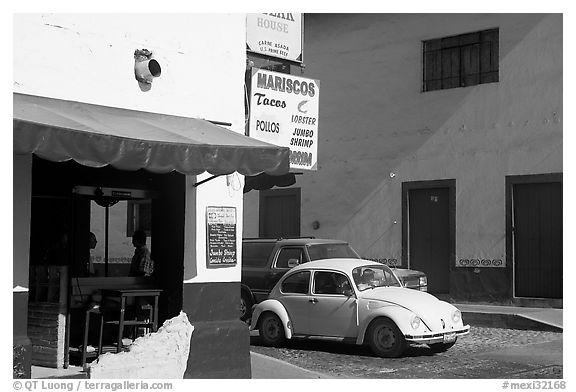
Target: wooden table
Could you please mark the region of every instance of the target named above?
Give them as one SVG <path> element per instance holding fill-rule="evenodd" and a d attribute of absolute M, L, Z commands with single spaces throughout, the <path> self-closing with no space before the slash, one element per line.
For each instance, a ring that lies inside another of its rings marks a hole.
<path fill-rule="evenodd" d="M 120 306 L 118 318 L 119 319 L 106 321 L 108 323 L 117 324 L 118 326 L 117 352 L 120 352 L 122 348 L 122 340 L 124 328 L 126 326 L 142 326 L 151 328 L 152 332 L 157 331 L 158 317 L 158 304 L 159 296 L 163 290 L 159 289 L 101 289 L 103 303 L 106 298 L 120 298 Z M 142 298 L 145 297 L 152 297 L 154 300 L 154 304 L 152 310 L 152 320 L 126 320 L 125 317 L 127 299 L 136 297 Z"/>

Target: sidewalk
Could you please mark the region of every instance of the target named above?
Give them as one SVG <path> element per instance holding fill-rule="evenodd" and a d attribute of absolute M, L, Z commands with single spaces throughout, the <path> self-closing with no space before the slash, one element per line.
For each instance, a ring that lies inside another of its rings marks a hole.
<path fill-rule="evenodd" d="M 491 305 L 475 304 L 455 304 L 454 305 L 462 312 L 464 323 L 479 326 L 518 329 L 530 329 L 544 331 L 559 332 L 563 332 L 563 309 L 549 308 L 540 308 L 522 307 Z"/>
<path fill-rule="evenodd" d="M 267 356 L 259 353 L 251 352 L 251 359 L 252 379 L 325 379 L 334 378 L 327 375 L 308 370 L 278 359 Z"/>

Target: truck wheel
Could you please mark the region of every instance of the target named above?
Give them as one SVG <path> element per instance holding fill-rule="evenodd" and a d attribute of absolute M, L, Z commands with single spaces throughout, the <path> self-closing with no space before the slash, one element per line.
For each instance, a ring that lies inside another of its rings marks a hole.
<path fill-rule="evenodd" d="M 240 312 L 240 319 L 245 322 L 249 320 L 251 316 L 251 314 L 253 303 L 250 296 L 244 291 L 242 291 L 241 294 L 240 304 L 239 308 Z"/>
<path fill-rule="evenodd" d="M 278 316 L 271 312 L 266 312 L 261 316 L 262 318 L 260 322 L 259 330 L 259 334 L 262 341 L 264 345 L 269 346 L 276 347 L 280 347 L 285 341 L 285 335 L 284 328 L 281 321 Z"/>
<path fill-rule="evenodd" d="M 401 356 L 406 346 L 406 342 L 402 333 L 398 328 L 395 323 L 388 319 L 381 318 L 372 322 L 367 332 L 367 341 L 373 353 L 381 357 L 389 358 Z"/>

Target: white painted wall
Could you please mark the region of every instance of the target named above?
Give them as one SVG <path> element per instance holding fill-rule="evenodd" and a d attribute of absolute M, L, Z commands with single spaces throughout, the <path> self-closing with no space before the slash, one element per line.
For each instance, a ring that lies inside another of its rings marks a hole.
<path fill-rule="evenodd" d="M 231 123 L 231 129 L 244 134 L 244 117 L 245 23 L 245 14 L 16 14 L 14 18 L 14 92 L 43 96 L 137 110 L 213 120 Z M 195 230 L 196 226 L 205 226 L 205 205 L 233 206 L 238 209 L 238 237 L 242 237 L 242 198 L 229 195 L 225 177 L 199 187 L 197 192 L 189 185 L 187 192 L 188 205 L 186 212 L 186 262 L 198 266 L 194 281 L 240 281 L 240 266 L 205 271 L 205 230 Z M 134 50 L 144 48 L 151 50 L 162 68 L 161 76 L 154 79 L 151 90 L 143 92 L 134 77 Z M 192 185 L 198 179 L 190 177 L 186 181 Z M 241 241 L 238 241 L 238 255 L 241 251 Z"/>
<path fill-rule="evenodd" d="M 196 271 L 186 270 L 185 274 L 186 282 L 239 282 L 241 278 L 241 254 L 243 230 L 243 191 L 244 179 L 242 175 L 235 174 L 228 176 L 221 176 L 196 187 L 196 201 L 190 198 L 195 193 L 191 191 L 193 183 L 187 180 L 187 210 L 194 207 L 198 213 L 194 229 L 188 226 L 193 222 L 187 222 L 186 232 L 195 233 L 196 242 L 186 241 L 185 260 L 185 266 L 192 265 L 194 254 L 197 260 Z M 233 267 L 225 267 L 209 268 L 206 264 L 207 245 L 206 208 L 215 206 L 230 206 L 236 208 L 236 236 L 238 264 Z M 198 181 L 211 176 L 198 176 Z"/>
<path fill-rule="evenodd" d="M 245 64 L 245 20 L 243 14 L 18 14 L 14 18 L 14 91 L 18 92 L 124 108 L 230 122 L 235 130 L 244 130 L 243 95 L 243 83 Z M 134 77 L 134 50 L 144 48 L 151 50 L 162 67 L 162 75 L 154 80 L 151 91 L 142 93 Z"/>

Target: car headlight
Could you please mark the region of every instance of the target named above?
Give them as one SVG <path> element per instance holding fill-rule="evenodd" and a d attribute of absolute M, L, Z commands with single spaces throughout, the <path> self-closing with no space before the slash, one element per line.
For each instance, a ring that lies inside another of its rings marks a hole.
<path fill-rule="evenodd" d="M 421 319 L 417 316 L 413 316 L 413 318 L 411 320 L 411 328 L 415 330 L 419 328 L 421 321 Z"/>
<path fill-rule="evenodd" d="M 419 279 L 419 285 L 422 286 L 427 286 L 427 277 L 425 276 L 421 276 Z"/>
<path fill-rule="evenodd" d="M 459 310 L 455 310 L 452 314 L 452 321 L 455 323 L 457 323 L 461 321 L 461 312 Z"/>

